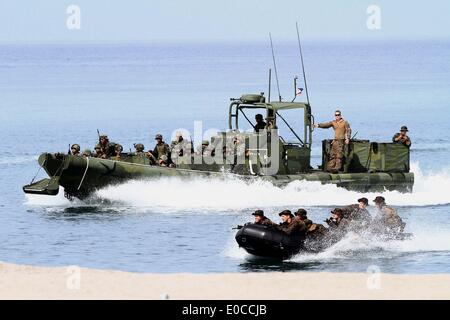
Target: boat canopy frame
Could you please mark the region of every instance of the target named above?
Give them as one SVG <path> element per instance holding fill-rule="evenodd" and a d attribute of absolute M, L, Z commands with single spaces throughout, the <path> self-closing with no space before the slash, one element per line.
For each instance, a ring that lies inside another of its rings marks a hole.
<path fill-rule="evenodd" d="M 278 117 L 280 117 L 282 120 L 297 138 L 299 140 L 302 147 L 311 148 L 312 142 L 313 118 L 309 104 L 300 102 L 274 102 L 264 103 L 266 102 L 253 103 L 243 102 L 239 100 L 235 100 L 231 102 L 229 109 L 229 130 L 239 130 L 239 114 L 240 112 L 253 127 L 254 125 L 247 117 L 243 110 L 248 109 L 265 109 L 266 116 L 264 117 L 273 119 L 273 123 L 276 127 Z M 303 128 L 293 128 L 289 123 L 279 112 L 285 110 L 292 110 L 294 109 L 303 110 Z M 303 132 L 302 137 L 294 130 L 299 129 Z"/>

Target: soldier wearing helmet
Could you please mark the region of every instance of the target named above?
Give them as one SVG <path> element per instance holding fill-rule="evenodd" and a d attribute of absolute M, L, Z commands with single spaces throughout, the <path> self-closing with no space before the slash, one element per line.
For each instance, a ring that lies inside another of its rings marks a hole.
<path fill-rule="evenodd" d="M 144 149 L 145 151 L 145 146 L 141 143 L 136 143 L 135 145 L 134 143 L 135 153 L 135 154 L 139 156 L 143 156 L 145 154 Z"/>
<path fill-rule="evenodd" d="M 112 142 L 110 142 L 108 136 L 105 134 L 103 134 L 99 136 L 99 143 L 102 150 L 102 154 L 101 158 L 105 159 L 114 156 L 116 152 L 115 151 L 115 147 L 116 143 Z"/>
<path fill-rule="evenodd" d="M 168 144 L 164 142 L 163 137 L 160 133 L 155 135 L 156 144 L 153 151 L 150 151 L 146 154 L 154 161 L 158 163 L 159 163 L 159 159 L 163 156 L 166 156 L 168 160 L 168 164 L 170 161 L 170 148 Z"/>
<path fill-rule="evenodd" d="M 121 159 L 122 151 L 123 153 L 123 148 L 120 144 L 116 144 L 115 147 L 115 153 L 113 157 L 110 159 L 115 160 L 119 160 Z"/>
<path fill-rule="evenodd" d="M 79 156 L 81 155 L 80 152 L 80 146 L 77 144 L 72 144 L 71 147 L 71 155 L 75 156 Z"/>
<path fill-rule="evenodd" d="M 179 157 L 181 157 L 192 154 L 192 143 L 183 137 L 181 132 L 176 132 L 176 135 L 175 140 L 172 141 L 170 146 L 170 150 L 171 158 L 172 162 L 177 163 L 178 156 Z"/>
<path fill-rule="evenodd" d="M 93 156 L 97 158 L 104 158 L 104 154 L 100 143 L 96 144 L 96 145 L 94 149 L 94 154 Z"/>
<path fill-rule="evenodd" d="M 83 152 L 82 156 L 85 157 L 91 157 L 92 155 L 92 151 L 89 149 L 85 149 Z"/>

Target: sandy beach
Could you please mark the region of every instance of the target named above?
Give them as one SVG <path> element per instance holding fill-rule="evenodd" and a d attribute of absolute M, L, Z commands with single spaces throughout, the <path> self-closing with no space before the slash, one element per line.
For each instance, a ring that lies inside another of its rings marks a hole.
<path fill-rule="evenodd" d="M 450 274 L 430 275 L 411 275 L 347 273 L 320 273 L 298 272 L 200 274 L 147 274 L 80 268 L 76 266 L 47 268 L 0 263 L 0 299 L 7 299 L 253 299 L 387 299 L 450 299 Z"/>

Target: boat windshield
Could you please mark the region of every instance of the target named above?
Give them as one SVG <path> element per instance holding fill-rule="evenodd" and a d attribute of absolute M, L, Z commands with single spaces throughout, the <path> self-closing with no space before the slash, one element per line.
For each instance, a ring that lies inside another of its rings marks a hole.
<path fill-rule="evenodd" d="M 260 114 L 262 116 L 263 120 L 264 121 L 265 121 L 266 115 L 266 108 L 263 107 L 259 108 L 251 107 L 253 108 L 239 108 L 238 121 L 239 130 L 242 131 L 254 131 L 254 127 L 256 124 L 256 118 L 255 120 L 256 115 Z"/>
<path fill-rule="evenodd" d="M 306 133 L 304 130 L 304 113 L 303 109 L 288 109 L 286 110 L 278 110 L 276 118 L 276 124 L 278 131 L 279 136 L 283 138 L 285 142 L 299 144 L 304 145 L 306 138 Z"/>

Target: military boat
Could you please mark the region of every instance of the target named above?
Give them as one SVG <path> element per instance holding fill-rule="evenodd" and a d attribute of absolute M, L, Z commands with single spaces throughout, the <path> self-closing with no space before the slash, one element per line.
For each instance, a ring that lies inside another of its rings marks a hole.
<path fill-rule="evenodd" d="M 218 133 L 211 138 L 210 149 L 216 151 L 209 154 L 192 153 L 190 148 L 175 160 L 176 167 L 163 167 L 153 164 L 150 158 L 132 153 L 122 153 L 118 160 L 57 153 L 44 153 L 39 156 L 38 162 L 48 175 L 45 179 L 23 186 L 23 192 L 32 194 L 57 195 L 61 186 L 67 197 L 84 199 L 97 190 L 109 185 L 121 183 L 134 179 L 157 179 L 163 177 L 177 177 L 190 179 L 194 177 L 207 177 L 222 178 L 230 176 L 238 177 L 247 181 L 265 180 L 277 185 L 285 185 L 293 181 L 300 180 L 331 184 L 348 189 L 362 192 L 392 190 L 411 192 L 414 181 L 414 175 L 410 170 L 410 149 L 402 144 L 353 139 L 346 147 L 343 170 L 332 174 L 326 171 L 326 165 L 329 160 L 332 140 L 322 140 L 322 164 L 315 168 L 311 167 L 311 151 L 314 119 L 309 103 L 295 102 L 266 101 L 266 97 L 262 94 L 246 94 L 236 99 L 231 99 L 228 115 L 228 130 Z M 246 112 L 265 114 L 267 120 L 271 125 L 271 129 L 255 131 Z M 240 130 L 241 126 L 250 122 L 250 130 Z"/>

